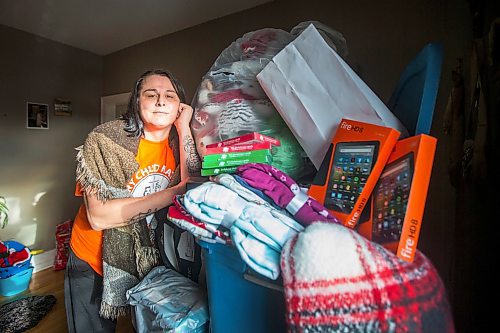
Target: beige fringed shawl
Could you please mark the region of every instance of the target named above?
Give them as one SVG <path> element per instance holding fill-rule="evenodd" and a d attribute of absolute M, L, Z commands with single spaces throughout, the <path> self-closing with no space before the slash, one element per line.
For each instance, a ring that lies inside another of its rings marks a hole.
<path fill-rule="evenodd" d="M 140 167 L 135 158 L 141 138 L 130 137 L 124 130 L 125 123 L 121 120 L 114 120 L 98 126 L 89 134 L 83 146 L 78 147 L 76 180 L 84 190 L 89 190 L 95 192 L 98 199 L 104 202 L 110 199 L 132 197 L 126 186 L 133 174 Z M 104 230 L 103 235 L 103 292 L 100 313 L 102 317 L 114 319 L 127 313 L 126 291 L 134 286 L 154 267 L 159 264 L 159 254 L 150 235 L 146 220 L 142 220 L 127 226 Z M 172 127 L 169 138 L 169 144 L 173 152 L 177 167 L 179 158 L 179 145 L 177 131 Z M 174 173 L 170 186 L 178 184 L 180 177 L 180 170 L 178 166 Z"/>

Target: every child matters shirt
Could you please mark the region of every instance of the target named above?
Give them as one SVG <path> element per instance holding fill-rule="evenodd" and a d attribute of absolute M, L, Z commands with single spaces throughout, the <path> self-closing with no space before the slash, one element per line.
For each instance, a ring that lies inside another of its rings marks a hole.
<path fill-rule="evenodd" d="M 136 159 L 140 166 L 128 183 L 127 188 L 132 194 L 133 197 L 141 197 L 166 189 L 172 179 L 176 165 L 172 150 L 169 146 L 168 139 L 161 142 L 155 142 L 144 139 L 141 139 L 136 157 Z M 79 209 L 75 218 L 70 243 L 71 248 L 77 257 L 87 262 L 98 274 L 102 275 L 103 270 L 102 265 L 102 231 L 93 230 L 88 221 L 86 208 L 83 203 Z M 75 195 L 82 196 L 83 192 L 77 182 Z M 148 224 L 152 218 L 152 215 L 147 218 Z"/>

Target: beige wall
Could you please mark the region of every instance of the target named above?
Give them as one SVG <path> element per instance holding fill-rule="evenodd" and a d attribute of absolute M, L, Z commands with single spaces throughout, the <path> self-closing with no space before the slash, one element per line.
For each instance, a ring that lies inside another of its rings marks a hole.
<path fill-rule="evenodd" d="M 80 200 L 74 198 L 75 178 L 75 147 L 81 143 L 88 131 L 98 123 L 99 117 L 100 98 L 102 89 L 102 58 L 84 51 L 57 43 L 0 25 L 0 42 L 2 46 L 0 56 L 0 137 L 0 194 L 8 199 L 10 210 L 10 221 L 6 229 L 0 229 L 0 239 L 13 238 L 35 249 L 49 250 L 55 248 L 55 225 L 74 217 Z M 27 101 L 49 104 L 49 129 L 26 129 L 26 105 Z M 53 115 L 53 98 L 63 98 L 71 100 L 73 104 L 73 113 L 71 117 Z"/>
<path fill-rule="evenodd" d="M 456 58 L 464 58 L 470 37 L 470 26 L 466 1 L 435 1 L 417 0 L 401 1 L 393 0 L 381 1 L 359 0 L 323 1 L 319 0 L 301 1 L 282 1 L 278 0 L 249 10 L 216 20 L 119 51 L 104 58 L 104 94 L 110 95 L 130 91 L 135 78 L 146 69 L 158 67 L 168 68 L 184 83 L 189 101 L 194 94 L 203 76 L 223 49 L 245 33 L 267 27 L 280 28 L 288 31 L 300 21 L 316 20 L 326 24 L 342 33 L 346 39 L 350 54 L 347 60 L 383 101 L 387 101 L 404 67 L 426 43 L 433 41 L 443 41 L 445 56 L 438 99 L 435 111 L 432 132 L 439 140 L 419 246 L 435 263 L 448 285 L 451 278 L 455 200 L 453 188 L 449 185 L 447 171 L 448 138 L 444 136 L 441 127 L 445 104 L 450 88 L 450 71 L 456 64 Z"/>

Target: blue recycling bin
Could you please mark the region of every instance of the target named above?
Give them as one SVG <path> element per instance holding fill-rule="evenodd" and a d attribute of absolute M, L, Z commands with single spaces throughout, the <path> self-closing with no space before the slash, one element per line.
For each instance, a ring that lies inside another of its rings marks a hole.
<path fill-rule="evenodd" d="M 282 284 L 268 279 L 250 270 L 241 258 L 238 252 L 234 247 L 217 243 L 210 243 L 198 240 L 205 258 L 207 287 L 210 317 L 210 328 L 212 333 L 275 333 L 286 332 L 285 315 L 285 302 Z"/>

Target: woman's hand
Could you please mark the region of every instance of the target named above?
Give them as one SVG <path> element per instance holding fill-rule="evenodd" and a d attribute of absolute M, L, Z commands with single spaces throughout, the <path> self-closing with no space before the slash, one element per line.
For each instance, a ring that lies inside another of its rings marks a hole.
<path fill-rule="evenodd" d="M 179 149 L 180 153 L 180 161 L 179 161 L 181 173 L 181 180 L 191 176 L 199 174 L 201 167 L 201 161 L 196 149 L 195 142 L 191 130 L 190 123 L 193 113 L 193 108 L 189 105 L 180 102 L 177 119 L 174 124 L 179 135 L 179 141 L 180 145 Z"/>
<path fill-rule="evenodd" d="M 176 121 L 175 120 L 175 125 L 178 131 L 180 131 L 184 128 L 189 128 L 189 126 L 193 113 L 193 109 L 190 105 L 182 103 L 180 103 Z"/>
<path fill-rule="evenodd" d="M 172 187 L 176 193 L 177 194 L 184 194 L 187 192 L 187 188 L 188 184 L 200 184 L 208 181 L 209 180 L 207 177 L 195 176 L 190 176 L 185 179 L 181 180 L 178 184 Z"/>

